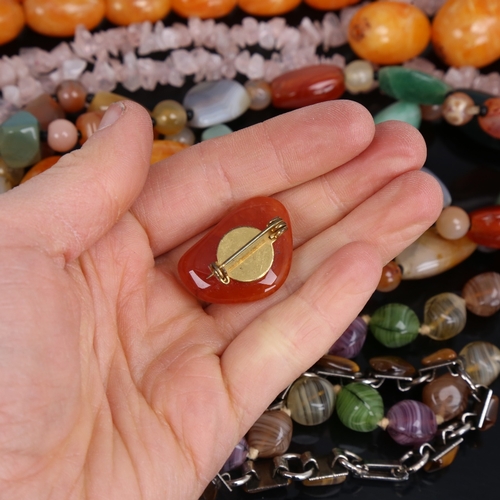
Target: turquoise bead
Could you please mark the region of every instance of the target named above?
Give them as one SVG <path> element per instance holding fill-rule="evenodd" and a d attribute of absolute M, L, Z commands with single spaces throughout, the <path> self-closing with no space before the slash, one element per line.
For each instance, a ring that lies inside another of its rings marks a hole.
<path fill-rule="evenodd" d="M 422 117 L 421 113 L 421 109 L 418 104 L 402 101 L 398 101 L 385 108 L 374 116 L 374 122 L 377 124 L 390 120 L 396 120 L 405 122 L 417 128 L 420 126 Z"/>
<path fill-rule="evenodd" d="M 417 315 L 406 305 L 394 303 L 390 303 L 377 309 L 370 320 L 369 327 L 376 339 L 387 347 L 394 348 L 402 346 L 412 342 L 418 336 L 420 325 Z"/>
<path fill-rule="evenodd" d="M 368 432 L 373 431 L 384 416 L 384 410 L 382 398 L 376 389 L 368 385 L 360 383 L 352 383 L 345 386 L 338 395 L 336 407 L 339 418 L 344 425 L 353 430 L 361 432 Z"/>
<path fill-rule="evenodd" d="M 222 136 L 226 135 L 232 132 L 231 128 L 224 124 L 220 124 L 207 128 L 201 135 L 201 140 L 203 141 Z"/>
<path fill-rule="evenodd" d="M 451 86 L 428 74 L 400 66 L 387 66 L 380 69 L 378 73 L 378 79 L 380 88 L 382 92 L 396 99 L 423 105 L 442 104 L 448 92 L 452 90 Z"/>
<path fill-rule="evenodd" d="M 38 121 L 31 113 L 24 111 L 19 111 L 6 120 L 0 127 L 0 155 L 10 168 L 23 168 L 34 164 L 41 159 L 40 152 L 40 146 L 39 125 Z"/>

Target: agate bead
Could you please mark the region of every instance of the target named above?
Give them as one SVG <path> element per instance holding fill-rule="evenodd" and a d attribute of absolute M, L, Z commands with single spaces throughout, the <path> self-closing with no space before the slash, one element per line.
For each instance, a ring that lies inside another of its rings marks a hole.
<path fill-rule="evenodd" d="M 369 359 L 369 363 L 372 369 L 378 373 L 389 376 L 404 377 L 411 377 L 416 374 L 416 370 L 414 366 L 402 358 L 395 356 L 380 356 Z"/>
<path fill-rule="evenodd" d="M 490 316 L 497 312 L 500 308 L 500 274 L 493 272 L 487 272 L 475 276 L 466 283 L 462 291 L 466 304 L 468 310 L 479 316 Z"/>
<path fill-rule="evenodd" d="M 0 3 L 0 45 L 4 44 L 13 40 L 17 37 L 24 27 L 25 23 L 25 17 L 23 7 L 15 0 L 2 0 Z"/>
<path fill-rule="evenodd" d="M 500 349 L 491 343 L 483 341 L 476 341 L 466 345 L 459 353 L 463 359 L 465 370 L 471 378 L 474 384 L 488 386 L 497 378 L 500 373 Z"/>
<path fill-rule="evenodd" d="M 186 111 L 182 105 L 176 101 L 172 100 L 163 100 L 156 104 L 151 114 L 154 120 L 154 127 L 156 131 L 164 135 L 172 135 L 181 131 L 187 123 L 187 115 Z"/>
<path fill-rule="evenodd" d="M 301 0 L 238 0 L 238 6 L 246 13 L 257 16 L 274 16 L 286 13 L 296 8 L 301 2 Z"/>
<path fill-rule="evenodd" d="M 360 371 L 359 365 L 353 361 L 347 358 L 330 354 L 326 354 L 319 359 L 314 366 L 314 367 L 326 372 L 332 373 L 333 372 L 337 373 L 340 372 L 350 374 L 354 374 Z"/>
<path fill-rule="evenodd" d="M 417 446 L 426 443 L 434 437 L 437 431 L 437 423 L 435 415 L 429 407 L 420 402 L 412 400 L 404 400 L 391 407 L 387 414 L 387 418 L 389 421 L 387 428 L 389 435 L 399 444 L 407 446 Z"/>
<path fill-rule="evenodd" d="M 219 137 L 230 134 L 233 130 L 225 124 L 218 124 L 220 125 L 215 125 L 204 130 L 201 135 L 201 140 L 203 141 Z"/>
<path fill-rule="evenodd" d="M 376 310 L 370 319 L 369 328 L 377 340 L 387 347 L 394 348 L 406 345 L 416 339 L 419 333 L 420 324 L 417 315 L 408 306 L 401 304 L 391 303 L 383 306 Z"/>
<path fill-rule="evenodd" d="M 427 472 L 435 472 L 447 467 L 452 464 L 455 459 L 459 449 L 459 446 L 457 445 L 450 451 L 444 455 L 439 458 L 434 460 L 430 460 L 425 464 L 424 469 Z"/>
<path fill-rule="evenodd" d="M 192 145 L 196 142 L 196 138 L 194 133 L 189 127 L 185 127 L 176 134 L 170 135 L 165 135 L 165 139 L 173 141 L 179 142 L 188 146 Z"/>
<path fill-rule="evenodd" d="M 441 104 L 434 104 L 432 105 L 421 105 L 422 120 L 427 121 L 436 121 L 440 119 L 443 115 L 443 108 Z"/>
<path fill-rule="evenodd" d="M 45 93 L 40 95 L 25 105 L 23 109 L 33 115 L 38 121 L 41 130 L 46 131 L 50 123 L 55 120 L 65 118 L 65 114 L 63 108 L 48 94 Z"/>
<path fill-rule="evenodd" d="M 368 327 L 367 323 L 360 317 L 357 317 L 346 330 L 337 340 L 328 351 L 329 354 L 347 358 L 353 358 L 357 356 L 361 350 L 366 339 Z"/>
<path fill-rule="evenodd" d="M 360 383 L 352 383 L 345 386 L 338 395 L 336 407 L 339 418 L 344 425 L 353 430 L 361 432 L 369 432 L 374 430 L 383 417 L 384 414 L 383 401 L 378 391 L 370 386 Z"/>
<path fill-rule="evenodd" d="M 423 366 L 431 366 L 454 360 L 456 360 L 458 356 L 456 352 L 449 348 L 445 348 L 437 351 L 423 358 L 422 358 L 421 362 Z"/>
<path fill-rule="evenodd" d="M 45 158 L 40 161 L 33 166 L 26 174 L 22 179 L 20 183 L 23 183 L 45 171 L 52 167 L 62 156 L 57 155 L 53 155 Z"/>
<path fill-rule="evenodd" d="M 56 91 L 57 100 L 64 111 L 68 113 L 75 113 L 81 111 L 84 107 L 86 103 L 87 92 L 84 86 L 79 81 L 71 80 L 67 80 L 60 83 L 57 88 Z"/>
<path fill-rule="evenodd" d="M 171 0 L 172 9 L 179 15 L 186 18 L 191 17 L 198 17 L 202 19 L 218 18 L 230 14 L 237 4 L 237 0 Z"/>
<path fill-rule="evenodd" d="M 500 139 L 500 98 L 495 97 L 485 100 L 484 105 L 487 110 L 486 114 L 478 116 L 478 122 L 481 129 L 489 135 L 497 139 Z"/>
<path fill-rule="evenodd" d="M 150 162 L 151 165 L 169 157 L 183 150 L 189 146 L 176 141 L 166 140 L 154 140 L 152 150 Z"/>
<path fill-rule="evenodd" d="M 127 26 L 133 23 L 141 23 L 146 21 L 155 22 L 163 19 L 169 13 L 171 0 L 106 0 L 106 16 L 109 21 L 115 24 L 120 25 Z"/>
<path fill-rule="evenodd" d="M 244 86 L 250 97 L 250 104 L 249 109 L 257 111 L 262 110 L 268 107 L 271 103 L 271 87 L 266 81 L 262 80 L 247 80 L 244 85 Z"/>
<path fill-rule="evenodd" d="M 442 293 L 432 297 L 426 301 L 424 311 L 424 334 L 435 340 L 443 341 L 454 337 L 464 329 L 466 322 L 466 308 L 464 299 L 455 294 L 446 292 L 448 293 Z"/>
<path fill-rule="evenodd" d="M 453 92 L 444 99 L 442 113 L 444 119 L 450 124 L 456 126 L 462 126 L 471 121 L 474 115 L 470 111 L 475 105 L 474 100 L 467 94 L 463 92 Z"/>
<path fill-rule="evenodd" d="M 387 292 L 392 291 L 398 287 L 401 281 L 402 277 L 402 273 L 401 268 L 397 265 L 395 261 L 391 261 L 383 267 L 381 277 L 378 285 L 377 290 L 381 292 Z"/>
<path fill-rule="evenodd" d="M 88 112 L 93 111 L 98 111 L 105 112 L 111 104 L 120 101 L 128 99 L 123 96 L 114 93 L 102 91 L 98 91 L 93 97 L 87 109 Z"/>
<path fill-rule="evenodd" d="M 373 66 L 369 61 L 359 60 L 354 60 L 346 65 L 344 69 L 345 88 L 349 93 L 354 94 L 368 92 L 373 88 L 374 82 L 374 71 Z"/>
<path fill-rule="evenodd" d="M 236 446 L 222 468 L 220 472 L 228 472 L 241 466 L 245 461 L 247 457 L 248 453 L 248 444 L 245 438 L 242 438 Z"/>
<path fill-rule="evenodd" d="M 91 111 L 79 115 L 75 123 L 76 127 L 80 134 L 79 144 L 82 145 L 96 132 L 98 128 L 104 113 L 100 111 Z"/>
<path fill-rule="evenodd" d="M 335 393 L 332 384 L 326 379 L 314 376 L 302 376 L 294 382 L 289 391 L 287 397 L 287 408 L 290 410 L 292 419 L 299 424 L 308 426 L 321 424 L 330 418 L 333 412 L 335 403 Z"/>
<path fill-rule="evenodd" d="M 455 240 L 461 238 L 467 234 L 470 226 L 470 220 L 468 214 L 462 208 L 455 206 L 449 206 L 443 210 L 436 222 L 436 230 L 444 239 Z"/>
<path fill-rule="evenodd" d="M 496 206 L 487 207 L 473 211 L 470 215 L 470 229 L 467 236 L 477 244 L 493 248 L 500 248 L 500 206 L 496 205 Z"/>
<path fill-rule="evenodd" d="M 262 458 L 278 456 L 286 452 L 291 442 L 293 425 L 292 421 L 288 414 L 283 411 L 268 411 L 263 414 L 254 424 L 248 432 L 246 438 L 249 446 L 258 452 L 258 456 Z"/>
<path fill-rule="evenodd" d="M 78 140 L 78 131 L 73 123 L 65 119 L 59 119 L 49 123 L 47 140 L 48 144 L 54 151 L 64 153 L 69 151 L 74 148 Z"/>

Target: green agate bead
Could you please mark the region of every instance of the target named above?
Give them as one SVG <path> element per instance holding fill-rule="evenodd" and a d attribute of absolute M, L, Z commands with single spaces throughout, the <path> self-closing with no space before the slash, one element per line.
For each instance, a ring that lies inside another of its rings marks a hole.
<path fill-rule="evenodd" d="M 41 160 L 40 151 L 39 122 L 31 113 L 24 111 L 19 111 L 6 120 L 0 127 L 0 155 L 10 168 L 22 168 L 33 165 Z"/>
<path fill-rule="evenodd" d="M 353 430 L 361 432 L 368 432 L 373 431 L 384 416 L 384 410 L 382 398 L 377 390 L 370 386 L 362 383 L 351 383 L 344 387 L 337 396 L 337 413 L 342 423 L 347 427 Z"/>
<path fill-rule="evenodd" d="M 230 134 L 233 130 L 225 124 L 218 124 L 220 125 L 215 125 L 204 130 L 201 135 L 201 140 L 203 141 L 222 136 Z"/>
<path fill-rule="evenodd" d="M 398 101 L 385 108 L 374 116 L 374 122 L 377 124 L 391 120 L 396 120 L 405 122 L 419 129 L 422 118 L 421 108 L 418 104 L 402 101 Z"/>
<path fill-rule="evenodd" d="M 387 66 L 380 69 L 378 73 L 379 86 L 382 92 L 396 99 L 423 105 L 443 104 L 446 94 L 452 89 L 449 85 L 434 77 L 425 73 L 400 66 Z"/>
<path fill-rule="evenodd" d="M 419 333 L 420 324 L 417 315 L 410 308 L 405 305 L 396 303 L 391 303 L 377 309 L 370 320 L 369 327 L 376 339 L 387 347 L 394 348 L 403 346 L 408 344 L 415 340 Z"/>

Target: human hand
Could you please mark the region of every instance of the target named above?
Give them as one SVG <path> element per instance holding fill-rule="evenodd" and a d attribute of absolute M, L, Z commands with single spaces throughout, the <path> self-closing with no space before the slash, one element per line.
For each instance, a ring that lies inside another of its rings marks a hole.
<path fill-rule="evenodd" d="M 135 499 L 197 499 L 239 440 L 277 394 L 318 359 L 359 313 L 378 283 L 382 266 L 405 248 L 436 219 L 441 209 L 440 187 L 428 175 L 417 171 L 425 159 L 425 146 L 418 132 L 403 123 L 385 123 L 375 127 L 367 110 L 350 101 L 334 101 L 295 111 L 254 127 L 194 146 L 149 168 L 152 135 L 149 115 L 135 103 L 115 104 L 106 115 L 104 125 L 116 114 L 117 121 L 98 131 L 81 149 L 65 156 L 50 170 L 0 197 L 0 497 L 12 499 L 76 498 Z M 177 263 L 181 255 L 232 206 L 257 195 L 272 195 L 281 201 L 290 213 L 294 238 L 294 259 L 289 277 L 280 291 L 260 302 L 229 305 L 201 305 L 177 280 Z"/>

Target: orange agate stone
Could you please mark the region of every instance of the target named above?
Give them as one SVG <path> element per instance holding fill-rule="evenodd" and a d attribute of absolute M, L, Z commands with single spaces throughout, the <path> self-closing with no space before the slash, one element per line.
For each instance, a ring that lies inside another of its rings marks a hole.
<path fill-rule="evenodd" d="M 114 24 L 126 26 L 133 23 L 137 23 L 146 21 L 155 22 L 164 18 L 169 13 L 171 5 L 170 0 L 106 0 L 106 18 Z"/>
<path fill-rule="evenodd" d="M 361 0 L 305 0 L 306 4 L 316 9 L 323 10 L 337 10 L 351 5 L 356 4 L 361 2 Z"/>
<path fill-rule="evenodd" d="M 297 108 L 321 102 L 338 98 L 344 93 L 345 88 L 343 71 L 339 67 L 332 65 L 315 65 L 288 72 L 278 77 L 271 83 L 272 102 L 275 107 L 289 109 Z"/>
<path fill-rule="evenodd" d="M 167 158 L 180 151 L 187 148 L 188 146 L 179 142 L 170 140 L 154 140 L 153 142 L 152 153 L 151 157 L 150 164 L 153 164 L 157 162 Z"/>
<path fill-rule="evenodd" d="M 469 214 L 470 220 L 470 229 L 467 235 L 469 239 L 480 245 L 481 245 L 493 248 L 500 248 L 500 206 L 497 205 L 476 210 Z"/>
<path fill-rule="evenodd" d="M 271 16 L 284 14 L 296 8 L 301 2 L 301 0 L 239 0 L 238 3 L 239 7 L 246 13 L 258 16 Z"/>
<path fill-rule="evenodd" d="M 0 45 L 15 39 L 24 27 L 25 23 L 25 17 L 23 9 L 16 0 L 2 0 L 0 3 Z"/>
<path fill-rule="evenodd" d="M 82 24 L 89 30 L 94 28 L 103 20 L 105 12 L 105 0 L 24 0 L 24 7 L 27 24 L 35 31 L 44 35 L 58 37 L 66 37 L 73 36 L 77 25 Z"/>
<path fill-rule="evenodd" d="M 437 13 L 432 23 L 432 41 L 436 52 L 449 66 L 472 66 L 480 68 L 493 62 L 500 57 L 500 2 L 489 0 L 448 0 Z"/>
<path fill-rule="evenodd" d="M 36 176 L 52 167 L 62 156 L 57 155 L 53 155 L 43 159 L 32 167 L 21 180 L 21 184 Z"/>
<path fill-rule="evenodd" d="M 199 17 L 203 19 L 212 18 L 219 18 L 227 15 L 236 7 L 237 0 L 171 0 L 172 8 L 177 14 L 185 18 L 193 16 Z"/>
<path fill-rule="evenodd" d="M 378 1 L 366 5 L 358 10 L 351 20 L 348 30 L 348 40 L 352 49 L 360 58 L 369 60 L 374 63 L 388 65 L 401 63 L 417 56 L 425 49 L 429 42 L 431 34 L 431 27 L 428 17 L 418 8 L 409 4 L 387 1 Z"/>
<path fill-rule="evenodd" d="M 231 303 L 255 301 L 266 297 L 277 291 L 284 282 L 290 270 L 291 260 L 293 250 L 289 216 L 284 206 L 274 198 L 258 197 L 246 201 L 227 215 L 197 243 L 182 256 L 178 266 L 179 278 L 189 291 L 199 299 L 206 302 L 217 303 Z M 256 280 L 244 282 L 232 278 L 228 284 L 223 283 L 213 275 L 209 266 L 217 260 L 217 253 L 219 245 L 223 237 L 236 228 L 255 228 L 259 231 L 265 230 L 269 222 L 278 216 L 288 225 L 288 229 L 276 239 L 273 245 L 274 256 L 271 266 L 263 276 Z"/>

